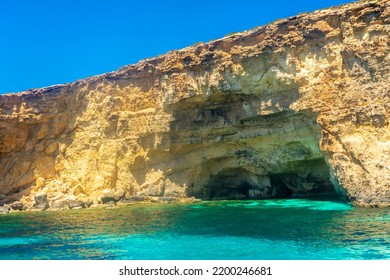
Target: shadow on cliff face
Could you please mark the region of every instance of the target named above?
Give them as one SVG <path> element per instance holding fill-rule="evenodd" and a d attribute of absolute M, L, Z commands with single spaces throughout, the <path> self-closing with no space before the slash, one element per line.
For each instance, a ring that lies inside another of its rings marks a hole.
<path fill-rule="evenodd" d="M 150 133 L 141 136 L 136 140 L 147 153 L 134 158 L 125 171 L 132 175 L 142 190 L 130 186 L 126 191 L 130 195 L 169 196 L 193 196 L 205 199 L 257 199 L 274 197 L 301 196 L 333 193 L 329 169 L 318 146 L 319 130 L 315 115 L 308 111 L 296 112 L 289 110 L 289 104 L 300 96 L 295 90 L 289 93 L 281 93 L 277 99 L 271 94 L 258 95 L 233 93 L 216 93 L 209 98 L 199 97 L 187 98 L 164 108 L 173 117 L 168 131 L 160 134 Z M 27 131 L 27 137 L 12 136 L 25 141 L 19 150 L 1 153 L 1 192 L 6 196 L 2 203 L 8 203 L 29 195 L 34 185 L 38 191 L 48 186 L 50 195 L 59 194 L 64 191 L 71 194 L 82 193 L 88 183 L 97 189 L 117 187 L 117 158 L 108 152 L 119 152 L 116 146 L 104 153 L 103 159 L 97 151 L 118 139 L 118 116 L 106 106 L 115 101 L 115 96 L 94 96 L 97 107 L 86 112 L 91 96 L 87 99 L 87 94 L 94 89 L 91 83 L 87 89 L 73 88 L 76 93 L 62 92 L 42 93 L 24 100 L 29 108 L 36 109 L 41 116 L 39 121 L 31 119 L 17 125 L 24 125 L 20 131 Z M 106 172 L 112 180 L 112 185 L 96 186 L 96 178 Z M 106 109 L 109 118 L 92 119 L 99 106 Z M 131 150 L 137 145 L 122 139 L 121 149 Z M 277 102 L 288 95 L 289 101 Z M 100 99 L 109 103 L 100 103 Z M 105 166 L 98 168 L 105 161 Z M 81 170 L 85 164 L 87 169 Z"/>
<path fill-rule="evenodd" d="M 330 170 L 318 146 L 320 138 L 320 128 L 316 122 L 316 115 L 308 111 L 295 112 L 288 109 L 287 103 L 279 110 L 263 112 L 259 110 L 265 102 L 271 108 L 276 108 L 272 96 L 264 97 L 240 94 L 217 94 L 208 100 L 186 99 L 170 106 L 174 121 L 171 122 L 170 132 L 162 142 L 169 143 L 169 152 L 165 154 L 166 164 L 156 165 L 169 181 L 186 188 L 186 195 L 206 199 L 256 199 L 278 197 L 328 195 L 336 195 L 330 176 Z"/>
<path fill-rule="evenodd" d="M 210 173 L 209 179 L 203 190 L 198 193 L 195 192 L 193 195 L 208 199 L 255 199 L 281 197 L 300 196 L 335 195 L 327 170 L 327 166 L 323 160 L 318 159 L 299 162 L 300 167 L 295 168 L 291 168 L 285 173 L 281 173 L 273 174 L 271 170 L 266 173 L 257 174 L 251 172 L 247 169 L 239 168 L 225 169 L 215 175 Z"/>

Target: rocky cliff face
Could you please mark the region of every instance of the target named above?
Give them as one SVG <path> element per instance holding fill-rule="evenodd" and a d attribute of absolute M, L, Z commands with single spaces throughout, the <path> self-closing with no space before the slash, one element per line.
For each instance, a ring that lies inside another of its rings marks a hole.
<path fill-rule="evenodd" d="M 284 19 L 258 28 L 140 62 L 109 73 L 68 84 L 0 96 L 0 197 L 2 204 L 20 200 L 27 207 L 55 208 L 80 207 L 126 198 L 130 200 L 152 197 L 174 198 L 195 196 L 201 198 L 257 198 L 328 193 L 336 191 L 358 206 L 390 206 L 390 139 L 389 120 L 390 98 L 390 58 L 389 54 L 390 8 L 389 1 L 361 2 Z"/>

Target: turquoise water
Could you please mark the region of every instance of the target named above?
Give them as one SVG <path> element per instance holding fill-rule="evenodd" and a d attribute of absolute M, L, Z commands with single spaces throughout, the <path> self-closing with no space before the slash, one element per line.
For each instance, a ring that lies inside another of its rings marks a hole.
<path fill-rule="evenodd" d="M 279 260 L 298 259 L 390 259 L 390 209 L 376 209 L 356 208 L 338 201 L 329 201 L 310 199 L 279 199 L 277 200 L 243 201 L 214 201 L 195 204 L 165 204 L 129 206 L 115 209 L 86 209 L 56 212 L 14 213 L 0 216 L 0 259 L 134 259 L 138 260 L 185 259 L 275 259 Z"/>

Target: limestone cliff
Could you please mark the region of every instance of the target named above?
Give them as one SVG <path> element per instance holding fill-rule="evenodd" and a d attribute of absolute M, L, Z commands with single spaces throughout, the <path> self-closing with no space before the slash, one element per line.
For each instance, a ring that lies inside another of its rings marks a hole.
<path fill-rule="evenodd" d="M 128 66 L 113 72 L 67 84 L 0 96 L 0 202 L 4 204 L 19 200 L 29 208 L 49 201 L 43 208 L 83 207 L 122 198 L 163 197 L 168 200 L 173 197 L 226 198 L 256 198 L 327 193 L 336 191 L 358 206 L 390 206 L 390 141 L 389 118 L 390 101 L 389 88 L 390 73 L 389 38 L 390 8 L 389 1 L 362 1 L 347 5 L 293 17 L 207 43 L 197 45 Z"/>

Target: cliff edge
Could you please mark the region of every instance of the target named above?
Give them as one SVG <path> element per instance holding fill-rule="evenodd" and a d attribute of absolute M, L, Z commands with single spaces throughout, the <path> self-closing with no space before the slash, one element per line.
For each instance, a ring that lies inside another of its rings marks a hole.
<path fill-rule="evenodd" d="M 313 195 L 335 193 L 360 206 L 390 206 L 390 142 L 389 115 L 390 109 L 389 76 L 390 1 L 363 1 L 280 20 L 254 29 L 176 51 L 104 74 L 72 83 L 0 96 L 0 205 L 11 205 L 15 209 L 52 209 L 84 207 L 96 204 L 148 199 L 166 201 L 189 197 L 212 199 L 238 199 Z"/>

